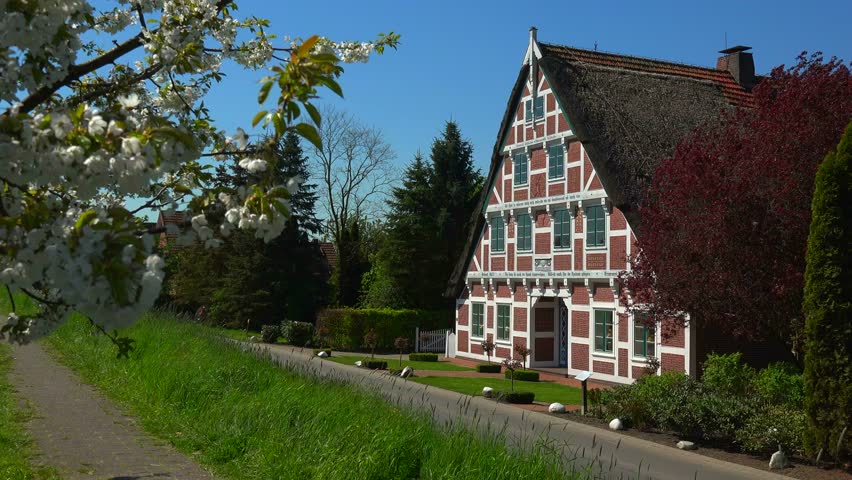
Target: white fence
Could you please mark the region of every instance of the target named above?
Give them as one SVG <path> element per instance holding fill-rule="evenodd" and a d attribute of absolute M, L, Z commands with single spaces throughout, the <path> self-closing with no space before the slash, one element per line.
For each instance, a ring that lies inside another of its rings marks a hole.
<path fill-rule="evenodd" d="M 457 344 L 456 341 L 456 334 L 453 332 L 448 330 L 446 336 L 446 347 L 445 356 L 448 358 L 454 358 L 456 355 Z"/>
<path fill-rule="evenodd" d="M 450 329 L 443 329 L 427 331 L 420 331 L 419 326 L 416 330 L 415 343 L 415 352 L 425 352 L 442 353 L 446 355 L 448 342 L 448 335 L 453 331 Z"/>

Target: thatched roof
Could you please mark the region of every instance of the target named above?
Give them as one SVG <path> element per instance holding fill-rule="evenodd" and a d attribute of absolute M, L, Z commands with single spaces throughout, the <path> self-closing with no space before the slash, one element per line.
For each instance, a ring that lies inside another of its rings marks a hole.
<path fill-rule="evenodd" d="M 568 119 L 573 131 L 582 143 L 608 196 L 615 206 L 623 211 L 632 228 L 639 232 L 638 207 L 658 162 L 672 153 L 674 148 L 687 134 L 700 125 L 713 122 L 724 110 L 739 106 L 751 107 L 752 95 L 738 84 L 728 71 L 541 43 L 537 43 L 542 55 L 538 63 Z M 529 68 L 524 65 L 511 94 L 492 155 L 489 177 L 478 208 L 475 212 L 474 227 L 468 237 L 464 256 L 458 260 L 446 294 L 452 298 L 458 297 L 464 282 L 464 276 L 484 224 L 483 212 L 503 156 L 500 150 L 507 128 L 511 125 Z"/>

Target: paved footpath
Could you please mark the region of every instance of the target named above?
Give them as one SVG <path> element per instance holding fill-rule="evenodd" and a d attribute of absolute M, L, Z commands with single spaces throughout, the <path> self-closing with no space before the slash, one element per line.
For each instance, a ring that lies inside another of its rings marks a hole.
<path fill-rule="evenodd" d="M 249 347 L 267 350 L 279 364 L 336 380 L 358 384 L 367 389 L 375 391 L 392 402 L 427 413 L 439 424 L 461 424 L 483 431 L 504 431 L 509 444 L 522 448 L 530 448 L 534 441 L 545 440 L 549 446 L 560 449 L 565 457 L 579 468 L 588 468 L 595 473 L 595 478 L 681 480 L 787 480 L 791 478 L 669 447 L 545 414 L 527 411 L 479 397 L 473 397 L 404 380 L 384 374 L 311 357 L 311 351 L 281 345 Z"/>
<path fill-rule="evenodd" d="M 35 441 L 39 455 L 35 459 L 36 463 L 56 468 L 64 479 L 111 479 L 115 480 L 144 479 L 179 479 L 183 480 L 212 479 L 210 475 L 194 462 L 173 448 L 151 438 L 114 404 L 91 387 L 82 383 L 75 373 L 49 356 L 38 343 L 13 347 L 13 368 L 10 380 L 19 397 L 34 410 L 34 417 L 26 426 Z"/>

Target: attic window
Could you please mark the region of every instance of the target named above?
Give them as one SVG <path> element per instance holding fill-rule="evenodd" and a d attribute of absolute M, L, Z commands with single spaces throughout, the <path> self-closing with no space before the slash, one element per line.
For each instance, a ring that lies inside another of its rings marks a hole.
<path fill-rule="evenodd" d="M 531 100 L 526 100 L 525 105 L 525 121 L 529 123 L 533 121 L 533 115 L 536 120 L 542 119 L 544 116 L 544 97 L 536 97 L 534 102 Z"/>

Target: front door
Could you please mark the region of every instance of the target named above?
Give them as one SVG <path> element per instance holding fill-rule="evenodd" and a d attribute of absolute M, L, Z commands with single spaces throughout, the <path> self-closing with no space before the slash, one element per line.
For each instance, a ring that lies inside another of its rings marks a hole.
<path fill-rule="evenodd" d="M 559 307 L 559 327 L 558 331 L 559 345 L 559 367 L 568 367 L 568 309 L 561 298 L 558 303 Z"/>

